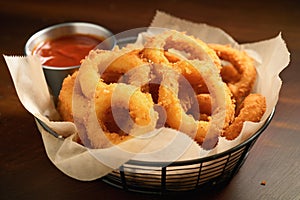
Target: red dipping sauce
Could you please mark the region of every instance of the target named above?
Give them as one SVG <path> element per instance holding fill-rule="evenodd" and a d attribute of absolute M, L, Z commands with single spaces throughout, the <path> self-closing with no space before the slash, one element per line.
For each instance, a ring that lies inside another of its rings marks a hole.
<path fill-rule="evenodd" d="M 40 44 L 33 50 L 33 54 L 37 54 L 41 56 L 42 65 L 48 66 L 59 67 L 64 67 L 80 65 L 81 60 L 88 55 L 89 51 L 93 49 L 105 39 L 103 38 L 99 38 L 94 36 L 82 34 L 74 34 L 70 35 L 63 36 L 55 39 L 45 41 Z"/>

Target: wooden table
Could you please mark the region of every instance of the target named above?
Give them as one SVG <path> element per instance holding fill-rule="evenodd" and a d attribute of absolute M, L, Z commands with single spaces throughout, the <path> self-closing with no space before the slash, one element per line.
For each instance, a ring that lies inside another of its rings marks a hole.
<path fill-rule="evenodd" d="M 230 34 L 240 43 L 257 41 L 266 39 L 276 36 L 280 31 L 291 53 L 291 61 L 288 68 L 281 73 L 283 83 L 275 115 L 270 125 L 257 141 L 244 165 L 230 183 L 223 189 L 210 193 L 195 192 L 190 194 L 179 194 L 170 198 L 177 199 L 235 199 L 300 199 L 300 127 L 299 123 L 300 105 L 300 57 L 300 11 L 300 4 L 295 0 L 279 1 L 206 1 L 189 1 L 173 0 L 144 2 L 140 1 L 118 1 L 114 2 L 106 1 L 75 1 L 71 3 L 66 1 L 45 1 L 41 2 L 9 0 L 11 1 L 1 1 L 0 6 L 1 29 L 0 36 L 0 54 L 15 55 L 22 55 L 24 51 L 24 45 L 27 39 L 35 32 L 47 26 L 68 21 L 85 21 L 100 24 L 117 33 L 133 28 L 144 27 L 149 25 L 157 9 L 194 22 L 204 22 L 221 28 Z M 134 193 L 117 189 L 99 180 L 88 182 L 83 182 L 70 178 L 59 171 L 48 159 L 44 149 L 40 134 L 36 127 L 33 117 L 24 108 L 20 103 L 3 57 L 1 57 L 0 66 L 0 166 L 0 199 L 81 199 L 85 198 L 112 199 L 152 199 L 169 198 L 159 196 Z M 262 180 L 266 180 L 266 185 L 261 185 Z"/>

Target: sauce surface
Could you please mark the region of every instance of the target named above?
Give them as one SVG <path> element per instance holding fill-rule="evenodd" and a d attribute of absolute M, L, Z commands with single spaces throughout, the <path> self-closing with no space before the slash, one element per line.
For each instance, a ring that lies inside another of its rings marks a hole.
<path fill-rule="evenodd" d="M 64 67 L 80 65 L 80 61 L 88 55 L 89 51 L 93 49 L 105 39 L 103 38 L 98 38 L 90 35 L 78 34 L 74 34 L 70 35 L 63 36 L 58 38 L 45 41 L 40 44 L 34 49 L 33 54 L 37 54 L 41 56 L 42 65 L 57 67 Z"/>

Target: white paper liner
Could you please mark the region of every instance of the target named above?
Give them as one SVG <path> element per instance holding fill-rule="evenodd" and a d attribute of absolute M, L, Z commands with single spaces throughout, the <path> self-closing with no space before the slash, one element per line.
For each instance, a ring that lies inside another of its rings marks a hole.
<path fill-rule="evenodd" d="M 23 57 L 11 56 L 4 56 L 9 69 L 18 95 L 21 102 L 28 111 L 36 117 L 48 125 L 51 129 L 68 138 L 64 139 L 59 139 L 54 137 L 41 127 L 40 123 L 36 123 L 41 133 L 45 148 L 48 156 L 55 166 L 70 177 L 80 180 L 92 180 L 97 179 L 109 173 L 130 159 L 152 161 L 168 161 L 169 152 L 162 152 L 151 154 L 146 153 L 130 154 L 126 155 L 122 154 L 113 154 L 121 149 L 117 146 L 102 150 L 91 150 L 75 142 L 76 128 L 73 123 L 67 122 L 58 122 L 50 121 L 47 117 L 51 119 L 56 119 L 58 115 L 48 90 L 39 59 L 34 56 Z M 208 43 L 231 44 L 233 47 L 247 51 L 256 61 L 258 74 L 255 91 L 265 96 L 267 101 L 267 110 L 261 122 L 257 123 L 247 122 L 244 127 L 239 137 L 232 141 L 228 141 L 221 137 L 218 146 L 209 152 L 202 149 L 186 135 L 170 129 L 164 129 L 164 135 L 159 132 L 156 134 L 154 139 L 150 141 L 159 144 L 158 141 L 163 143 L 167 141 L 171 138 L 177 138 L 191 145 L 184 151 L 174 155 L 180 155 L 178 160 L 183 160 L 203 157 L 209 155 L 215 154 L 229 149 L 243 142 L 259 129 L 270 114 L 277 103 L 282 82 L 278 74 L 289 64 L 289 53 L 285 43 L 280 34 L 276 37 L 269 40 L 253 43 L 240 45 L 221 29 L 204 24 L 199 24 L 180 19 L 158 11 L 152 22 L 151 27 L 157 27 L 173 29 L 184 32 L 199 38 Z M 134 140 L 125 142 L 119 146 L 133 146 Z M 149 145 L 150 149 L 145 148 L 145 152 L 149 152 L 153 151 L 153 146 Z M 101 159 L 96 159 L 94 155 L 98 155 L 103 158 L 105 162 L 100 162 Z M 178 148 L 172 147 L 174 151 Z M 148 142 L 143 145 L 147 146 Z"/>

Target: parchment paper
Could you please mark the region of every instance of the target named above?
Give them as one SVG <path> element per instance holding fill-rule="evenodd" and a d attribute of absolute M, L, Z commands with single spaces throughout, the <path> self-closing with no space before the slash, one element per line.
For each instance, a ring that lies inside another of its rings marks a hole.
<path fill-rule="evenodd" d="M 249 44 L 244 44 L 240 45 L 232 38 L 221 29 L 204 24 L 200 24 L 191 22 L 171 16 L 158 10 L 150 26 L 174 29 L 180 31 L 184 31 L 188 34 L 198 37 L 204 41 L 209 43 L 230 44 L 236 48 L 245 50 L 256 60 L 257 64 L 258 79 L 255 88 L 255 92 L 263 94 L 267 100 L 267 110 L 261 122 L 257 123 L 247 122 L 244 127 L 239 137 L 232 141 L 227 141 L 221 137 L 218 146 L 209 152 L 202 149 L 192 140 L 184 134 L 174 130 L 165 128 L 156 131 L 151 138 L 151 140 L 138 140 L 143 149 L 142 153 L 140 147 L 136 147 L 137 140 L 130 140 L 112 148 L 96 150 L 89 149 L 81 145 L 76 142 L 76 128 L 74 124 L 69 122 L 57 122 L 58 115 L 45 81 L 40 61 L 37 57 L 33 56 L 4 56 L 15 86 L 19 99 L 24 106 L 32 115 L 45 123 L 54 131 L 65 137 L 65 139 L 59 139 L 50 134 L 38 123 L 37 124 L 42 137 L 47 154 L 49 158 L 57 168 L 67 175 L 75 179 L 82 180 L 92 180 L 97 179 L 109 173 L 124 163 L 129 159 L 153 161 L 174 161 L 172 155 L 177 156 L 178 160 L 183 160 L 203 157 L 224 151 L 242 142 L 258 130 L 270 114 L 277 103 L 282 82 L 278 74 L 289 64 L 289 53 L 285 43 L 280 34 L 274 38 Z M 179 144 L 183 144 L 184 151 L 180 150 L 181 146 L 170 145 L 168 151 L 164 151 L 164 148 L 158 148 L 163 151 L 157 151 L 153 148 L 162 145 L 166 142 L 175 140 Z M 132 151 L 124 151 L 124 149 L 132 148 Z"/>

